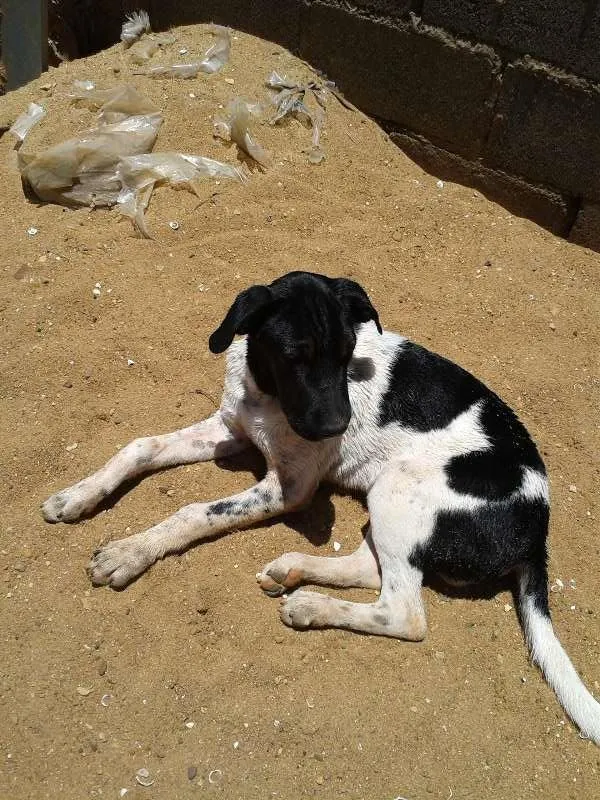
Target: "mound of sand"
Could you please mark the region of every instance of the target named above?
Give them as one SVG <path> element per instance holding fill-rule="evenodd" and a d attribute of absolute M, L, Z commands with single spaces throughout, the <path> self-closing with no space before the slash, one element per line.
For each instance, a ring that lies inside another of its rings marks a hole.
<path fill-rule="evenodd" d="M 550 597 L 560 637 L 590 688 L 600 680 L 600 572 L 598 568 L 598 329 L 600 256 L 567 243 L 459 185 L 439 185 L 395 148 L 373 122 L 331 100 L 323 140 L 327 158 L 317 167 L 306 160 L 311 132 L 294 119 L 278 128 L 259 126 L 255 135 L 275 156 L 268 171 L 252 170 L 246 183 L 205 181 L 202 198 L 166 187 L 156 190 L 147 218 L 154 240 L 139 239 L 117 212 L 32 204 L 23 195 L 11 136 L 0 139 L 4 177 L 0 203 L 2 353 L 1 577 L 0 796 L 12 798 L 116 798 L 124 787 L 130 797 L 185 798 L 215 791 L 225 798 L 446 797 L 591 797 L 597 785 L 598 753 L 577 736 L 527 655 L 508 594 L 474 602 L 427 591 L 430 635 L 418 646 L 335 631 L 296 633 L 280 625 L 275 602 L 261 595 L 253 575 L 266 562 L 290 548 L 333 554 L 329 532 L 347 554 L 357 543 L 367 514 L 356 500 L 321 492 L 311 509 L 280 522 L 211 542 L 157 565 L 126 591 L 92 590 L 83 569 L 98 542 L 144 529 L 194 499 L 224 496 L 250 484 L 255 463 L 193 465 L 148 477 L 106 510 L 80 525 L 50 527 L 37 510 L 43 498 L 99 466 L 130 438 L 183 426 L 210 414 L 219 399 L 224 359 L 210 356 L 206 342 L 238 290 L 298 267 L 355 278 L 368 289 L 383 323 L 460 362 L 486 381 L 517 410 L 538 440 L 548 465 L 554 495 L 550 573 L 565 585 Z M 94 79 L 101 88 L 129 81 L 161 108 L 165 119 L 155 149 L 198 154 L 239 165 L 237 149 L 212 137 L 212 118 L 233 98 L 264 99 L 264 82 L 273 68 L 298 80 L 310 80 L 313 71 L 278 46 L 238 33 L 232 43 L 231 61 L 221 73 L 188 81 L 156 80 L 134 75 L 120 46 L 51 71 L 32 84 L 0 99 L 0 123 L 8 124 L 33 101 L 41 101 L 49 113 L 25 143 L 29 150 L 42 149 L 93 125 L 94 113 L 71 105 L 66 96 L 75 80 Z M 177 62 L 179 49 L 202 55 L 212 41 L 206 26 L 176 29 L 176 41 L 152 63 Z M 155 781 L 150 790 L 136 785 L 134 773 L 145 766 Z M 348 597 L 369 599 L 370 592 L 349 592 Z"/>

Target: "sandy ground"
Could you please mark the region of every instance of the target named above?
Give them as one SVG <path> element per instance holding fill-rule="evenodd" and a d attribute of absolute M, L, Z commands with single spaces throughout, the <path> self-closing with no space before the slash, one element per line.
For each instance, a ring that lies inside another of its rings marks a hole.
<path fill-rule="evenodd" d="M 207 182 L 205 202 L 184 191 L 157 190 L 148 216 L 155 240 L 139 240 L 116 212 L 35 205 L 24 198 L 8 133 L 0 141 L 4 180 L 0 196 L 2 492 L 0 626 L 0 797 L 4 800 L 102 797 L 161 798 L 387 798 L 590 798 L 598 796 L 600 750 L 579 738 L 535 667 L 530 666 L 509 593 L 486 599 L 451 598 L 427 588 L 429 637 L 418 645 L 337 631 L 296 633 L 280 624 L 276 602 L 260 594 L 254 575 L 265 562 L 290 549 L 333 554 L 334 539 L 346 554 L 358 544 L 367 513 L 357 500 L 322 491 L 309 510 L 272 524 L 222 538 L 161 562 L 123 592 L 91 588 L 84 569 L 97 543 L 144 529 L 197 498 L 219 498 L 251 484 L 259 459 L 178 468 L 145 478 L 96 516 L 80 524 L 50 526 L 40 518 L 40 501 L 98 467 L 130 439 L 183 426 L 211 413 L 220 396 L 224 359 L 208 354 L 207 339 L 239 289 L 299 267 L 356 278 L 367 288 L 386 327 L 395 329 L 461 363 L 486 381 L 518 411 L 538 441 L 549 467 L 553 496 L 550 575 L 565 585 L 550 595 L 555 626 L 587 685 L 600 691 L 598 332 L 600 256 L 567 243 L 457 184 L 440 187 L 393 146 L 374 124 L 333 101 L 329 107 L 323 165 L 311 167 L 303 151 L 311 136 L 297 121 L 278 129 L 259 127 L 257 137 L 277 155 L 273 167 L 242 184 Z M 308 69 L 280 48 L 239 33 L 224 73 L 187 82 L 130 78 L 163 109 L 166 120 L 155 149 L 176 149 L 236 162 L 236 150 L 212 139 L 210 115 L 235 94 L 261 99 L 263 82 L 273 67 L 301 79 Z M 64 66 L 0 101 L 0 123 L 12 120 L 32 100 L 42 99 L 50 114 L 29 137 L 27 149 L 38 150 L 92 124 L 93 114 L 70 106 L 65 96 L 73 79 L 94 78 L 103 87 L 131 77 L 125 56 L 117 48 Z M 204 27 L 178 29 L 170 58 L 182 47 L 201 54 L 211 41 Z M 155 784 L 143 789 L 133 777 L 140 768 L 148 769 Z M 351 598 L 373 598 L 366 592 L 347 592 Z"/>

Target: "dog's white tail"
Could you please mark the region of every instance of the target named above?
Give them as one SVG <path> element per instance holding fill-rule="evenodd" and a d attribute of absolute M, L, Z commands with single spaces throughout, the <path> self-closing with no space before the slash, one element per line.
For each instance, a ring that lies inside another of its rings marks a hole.
<path fill-rule="evenodd" d="M 546 575 L 535 575 L 532 568 L 523 569 L 520 581 L 520 613 L 521 621 L 533 660 L 537 663 L 564 710 L 580 730 L 582 735 L 600 745 L 600 705 L 584 685 L 554 632 L 547 605 Z"/>

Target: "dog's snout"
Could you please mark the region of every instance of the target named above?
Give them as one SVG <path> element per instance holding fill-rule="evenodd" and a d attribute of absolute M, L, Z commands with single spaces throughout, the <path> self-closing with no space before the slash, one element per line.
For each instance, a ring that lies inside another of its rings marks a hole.
<path fill-rule="evenodd" d="M 348 426 L 348 420 L 339 418 L 339 419 L 330 420 L 320 426 L 319 432 L 320 434 L 319 438 L 329 438 L 341 435 L 345 432 Z"/>

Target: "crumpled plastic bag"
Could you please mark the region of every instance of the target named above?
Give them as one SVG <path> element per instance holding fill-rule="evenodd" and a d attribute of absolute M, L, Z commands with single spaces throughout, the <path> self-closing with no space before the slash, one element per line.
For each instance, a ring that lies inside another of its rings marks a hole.
<path fill-rule="evenodd" d="M 202 178 L 211 177 L 222 177 L 245 181 L 242 171 L 235 167 L 206 157 L 172 152 L 157 152 L 122 158 L 118 168 L 118 176 L 122 189 L 117 200 L 120 213 L 130 218 L 136 229 L 146 238 L 150 238 L 144 215 L 156 185 L 167 184 L 175 188 L 185 188 L 200 196 L 199 183 Z"/>
<path fill-rule="evenodd" d="M 38 155 L 19 152 L 19 166 L 24 186 L 32 191 L 41 200 L 65 205 L 110 206 L 115 204 L 121 188 L 116 168 L 123 157 L 146 153 L 152 149 L 163 120 L 160 111 L 150 114 L 130 116 L 112 124 L 102 124 L 75 137 L 55 145 Z"/>
<path fill-rule="evenodd" d="M 149 16 L 147 11 L 142 10 L 132 13 L 126 17 L 126 21 L 123 24 L 120 38 L 126 48 L 131 46 L 135 42 L 145 33 L 151 31 Z"/>
<path fill-rule="evenodd" d="M 225 116 L 214 120 L 214 135 L 220 138 L 232 141 L 264 169 L 271 165 L 272 159 L 272 154 L 255 140 L 250 130 L 252 118 L 260 116 L 262 109 L 261 105 L 249 103 L 240 98 L 236 98 L 227 106 Z"/>
<path fill-rule="evenodd" d="M 35 103 L 30 103 L 27 110 L 18 117 L 8 131 L 13 135 L 22 143 L 25 139 L 32 128 L 48 114 L 43 107 Z"/>
<path fill-rule="evenodd" d="M 72 206 L 112 206 L 118 203 L 121 214 L 131 218 L 135 228 L 145 237 L 150 237 L 143 215 L 156 185 L 167 183 L 175 187 L 184 187 L 199 195 L 200 179 L 208 177 L 221 177 L 245 180 L 239 168 L 204 157 L 171 152 L 151 153 L 163 120 L 161 112 L 131 86 L 127 85 L 106 89 L 97 89 L 92 81 L 78 81 L 70 97 L 72 101 L 98 111 L 98 126 L 51 147 L 41 154 L 26 154 L 20 150 L 18 156 L 23 185 L 43 201 Z"/>
<path fill-rule="evenodd" d="M 213 74 L 221 70 L 229 60 L 231 44 L 231 33 L 229 28 L 217 25 L 211 25 L 210 30 L 216 37 L 216 41 L 207 51 L 202 61 L 185 64 L 163 65 L 158 65 L 142 72 L 136 73 L 146 75 L 150 77 L 169 77 L 187 79 L 194 78 L 201 72 L 207 74 Z"/>

